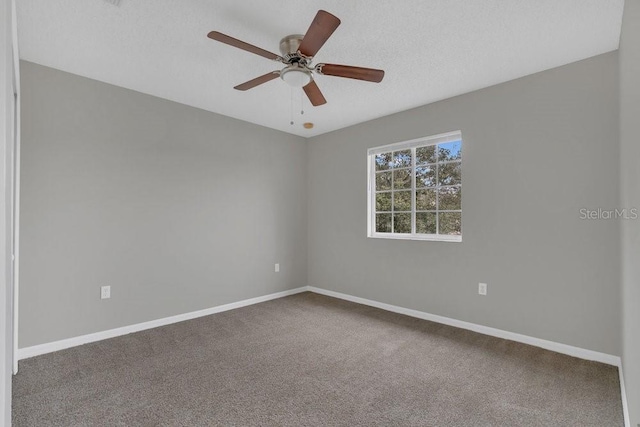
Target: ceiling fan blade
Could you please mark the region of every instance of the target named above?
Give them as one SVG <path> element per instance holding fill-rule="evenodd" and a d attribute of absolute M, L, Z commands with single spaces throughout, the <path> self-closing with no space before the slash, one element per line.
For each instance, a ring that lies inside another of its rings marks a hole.
<path fill-rule="evenodd" d="M 283 58 L 278 55 L 260 48 L 216 31 L 211 31 L 207 36 L 212 39 L 235 47 L 244 50 L 264 57 L 268 59 L 279 61 L 283 62 Z"/>
<path fill-rule="evenodd" d="M 246 82 L 234 87 L 235 90 L 245 91 L 272 80 L 277 78 L 281 75 L 279 71 L 274 71 L 263 75 Z"/>
<path fill-rule="evenodd" d="M 319 10 L 306 33 L 298 49 L 302 54 L 308 57 L 314 57 L 316 54 L 341 23 L 340 19 L 329 13 L 323 10 Z"/>
<path fill-rule="evenodd" d="M 319 106 L 325 104 L 327 102 L 314 80 L 312 80 L 302 88 L 313 106 Z"/>
<path fill-rule="evenodd" d="M 316 67 L 316 71 L 323 75 L 334 76 L 355 79 L 378 83 L 381 82 L 385 74 L 383 70 L 358 67 L 334 64 L 318 64 Z"/>

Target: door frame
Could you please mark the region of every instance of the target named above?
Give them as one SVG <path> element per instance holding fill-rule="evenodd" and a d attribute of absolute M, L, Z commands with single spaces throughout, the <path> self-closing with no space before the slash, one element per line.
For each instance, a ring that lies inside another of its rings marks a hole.
<path fill-rule="evenodd" d="M 18 372 L 18 318 L 19 306 L 18 302 L 19 290 L 19 253 L 20 231 L 20 158 L 21 136 L 21 117 L 20 72 L 17 21 L 16 0 L 11 0 L 12 20 L 13 93 L 12 121 L 11 162 L 11 196 L 12 207 L 11 212 L 11 249 L 10 263 L 12 283 L 8 284 L 12 286 L 13 306 L 13 375 Z"/>

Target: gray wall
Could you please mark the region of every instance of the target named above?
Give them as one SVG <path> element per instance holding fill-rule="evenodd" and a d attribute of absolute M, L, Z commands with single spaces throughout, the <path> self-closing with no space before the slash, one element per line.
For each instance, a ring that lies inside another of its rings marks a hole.
<path fill-rule="evenodd" d="M 21 260 L 19 343 L 20 348 L 192 311 L 306 285 L 307 275 L 306 144 L 304 139 L 23 61 L 22 147 Z M 100 301 L 100 285 L 111 285 L 112 299 Z M 274 273 L 275 262 L 280 262 L 281 273 Z"/>
<path fill-rule="evenodd" d="M 614 52 L 313 138 L 309 146 L 309 270 L 308 284 L 362 297 L 620 356 L 620 307 L 619 230 L 617 221 L 581 221 L 580 208 L 614 208 L 619 205 L 618 98 L 618 53 Z M 367 148 L 460 129 L 463 134 L 463 243 L 367 239 L 367 185 L 366 158 Z M 488 282 L 488 297 L 477 295 L 478 282 Z"/>
<path fill-rule="evenodd" d="M 11 379 L 13 355 L 13 310 L 12 291 L 10 267 L 11 235 L 11 213 L 13 205 L 10 188 L 7 188 L 7 181 L 11 168 L 13 140 L 13 57 L 12 52 L 13 28 L 11 6 L 10 0 L 0 0 L 0 201 L 0 278 L 0 425 L 10 425 L 11 415 Z"/>
<path fill-rule="evenodd" d="M 640 117 L 640 0 L 626 0 L 623 21 L 620 49 L 620 70 L 621 178 L 621 207 L 640 209 L 640 140 L 638 136 L 638 121 Z M 623 368 L 632 426 L 640 424 L 640 249 L 640 220 L 622 222 L 622 272 L 623 330 Z"/>
<path fill-rule="evenodd" d="M 618 53 L 612 53 L 313 138 L 308 142 L 293 136 L 32 64 L 23 62 L 22 208 L 20 348 L 182 313 L 307 284 L 603 352 L 621 355 L 620 318 L 619 226 L 616 221 L 581 221 L 580 208 L 614 208 L 620 205 L 618 169 Z M 459 129 L 464 136 L 464 242 L 460 243 L 366 239 L 366 148 Z M 99 286 L 112 285 L 112 300 L 100 301 Z M 489 296 L 477 296 L 477 282 L 489 283 Z M 273 273 L 273 263 L 281 262 L 281 273 Z"/>

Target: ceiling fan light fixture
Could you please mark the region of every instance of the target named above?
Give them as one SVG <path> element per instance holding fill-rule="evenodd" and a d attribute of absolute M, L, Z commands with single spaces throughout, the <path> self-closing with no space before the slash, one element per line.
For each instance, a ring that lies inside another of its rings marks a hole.
<path fill-rule="evenodd" d="M 301 88 L 305 86 L 311 82 L 312 78 L 310 72 L 296 65 L 297 66 L 293 66 L 287 67 L 282 71 L 280 75 L 281 79 L 291 86 L 295 88 Z"/>
<path fill-rule="evenodd" d="M 283 38 L 280 42 L 280 48 L 281 56 L 217 31 L 210 31 L 207 36 L 211 39 L 274 61 L 282 63 L 286 66 L 281 70 L 276 70 L 235 86 L 234 89 L 242 91 L 248 90 L 277 78 L 278 76 L 292 88 L 302 88 L 308 99 L 314 107 L 328 103 L 313 78 L 313 74 L 332 76 L 379 83 L 384 78 L 384 70 L 336 64 L 323 64 L 311 65 L 316 54 L 342 22 L 337 17 L 326 11 L 319 10 L 307 31 L 304 35 L 298 34 L 291 34 Z"/>

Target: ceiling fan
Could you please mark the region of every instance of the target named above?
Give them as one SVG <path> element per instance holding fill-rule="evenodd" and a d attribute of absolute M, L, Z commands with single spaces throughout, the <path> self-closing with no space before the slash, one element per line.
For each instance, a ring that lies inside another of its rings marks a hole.
<path fill-rule="evenodd" d="M 302 87 L 313 106 L 325 105 L 326 100 L 314 80 L 313 73 L 324 75 L 355 79 L 379 83 L 384 78 L 384 71 L 382 70 L 334 64 L 319 63 L 314 66 L 311 65 L 313 58 L 341 23 L 337 17 L 323 10 L 319 10 L 305 35 L 294 34 L 284 37 L 280 42 L 281 56 L 216 31 L 208 33 L 209 38 L 247 51 L 281 63 L 286 65 L 283 69 L 271 72 L 253 79 L 234 87 L 234 89 L 245 91 L 279 77 L 293 87 Z"/>

